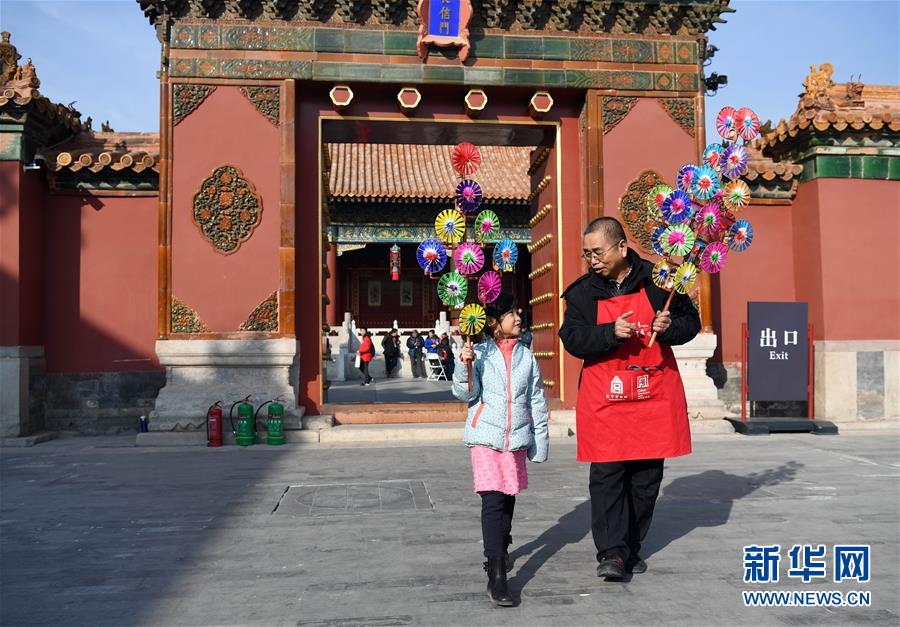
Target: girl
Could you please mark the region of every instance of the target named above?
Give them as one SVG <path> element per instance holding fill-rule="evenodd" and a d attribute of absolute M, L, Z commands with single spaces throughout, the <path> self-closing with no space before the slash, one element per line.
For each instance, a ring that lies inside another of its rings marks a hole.
<path fill-rule="evenodd" d="M 546 461 L 548 454 L 548 413 L 539 366 L 531 351 L 518 340 L 521 327 L 520 311 L 513 296 L 502 292 L 495 302 L 487 306 L 486 340 L 475 347 L 469 340 L 461 351 L 453 379 L 453 393 L 457 398 L 468 402 L 469 406 L 464 439 L 470 450 L 475 490 L 482 498 L 481 517 L 486 571 L 488 575 L 487 593 L 492 603 L 499 606 L 510 606 L 514 604 L 507 587 L 508 548 L 512 541 L 510 533 L 516 494 L 527 487 L 526 457 L 535 462 Z M 468 383 L 466 362 L 473 363 L 471 392 Z"/>

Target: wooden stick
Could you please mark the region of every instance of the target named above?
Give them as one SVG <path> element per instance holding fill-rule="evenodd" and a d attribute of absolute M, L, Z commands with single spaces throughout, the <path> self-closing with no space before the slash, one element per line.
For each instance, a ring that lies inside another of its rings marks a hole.
<path fill-rule="evenodd" d="M 663 309 L 661 313 L 664 313 L 668 311 L 676 291 L 673 285 L 673 287 Z M 657 332 L 653 331 L 649 342 L 647 347 L 652 347 L 654 344 L 657 336 Z"/>

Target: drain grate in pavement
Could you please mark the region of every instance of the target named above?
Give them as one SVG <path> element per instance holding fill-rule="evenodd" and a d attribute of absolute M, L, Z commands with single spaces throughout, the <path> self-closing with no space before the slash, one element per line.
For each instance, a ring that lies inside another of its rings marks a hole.
<path fill-rule="evenodd" d="M 300 485 L 287 487 L 273 510 L 272 514 L 284 514 L 294 516 L 319 516 L 341 514 L 363 515 L 415 511 L 433 512 L 434 507 L 424 482 L 420 481 L 397 480 L 371 483 L 315 485 Z"/>

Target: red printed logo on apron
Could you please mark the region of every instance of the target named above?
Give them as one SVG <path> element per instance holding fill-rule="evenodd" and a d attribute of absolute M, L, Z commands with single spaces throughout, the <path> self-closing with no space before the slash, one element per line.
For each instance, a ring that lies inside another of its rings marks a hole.
<path fill-rule="evenodd" d="M 609 389 L 606 395 L 606 399 L 611 402 L 622 401 L 641 401 L 650 399 L 652 396 L 650 386 L 650 375 L 641 371 L 616 371 L 613 375 L 609 385 Z"/>

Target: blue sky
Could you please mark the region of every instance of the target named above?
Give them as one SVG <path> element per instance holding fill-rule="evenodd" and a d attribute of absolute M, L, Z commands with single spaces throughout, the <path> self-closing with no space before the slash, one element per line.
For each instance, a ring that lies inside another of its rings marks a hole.
<path fill-rule="evenodd" d="M 707 127 L 711 129 L 715 113 L 723 106 L 748 106 L 757 111 L 761 120 L 787 118 L 793 111 L 810 65 L 828 61 L 835 66 L 834 80 L 842 82 L 861 73 L 863 82 L 900 85 L 900 0 L 800 0 L 731 0 L 736 12 L 725 16 L 728 22 L 710 33 L 710 43 L 720 48 L 708 69 L 728 76 L 728 85 L 707 101 Z M 153 30 L 134 0 L 0 0 L 0 28 L 12 32 L 12 41 L 24 58 L 32 57 L 42 82 L 41 91 L 56 102 L 71 103 L 86 116 L 93 116 L 96 128 L 107 119 L 116 130 L 158 131 L 158 82 L 159 46 Z"/>

